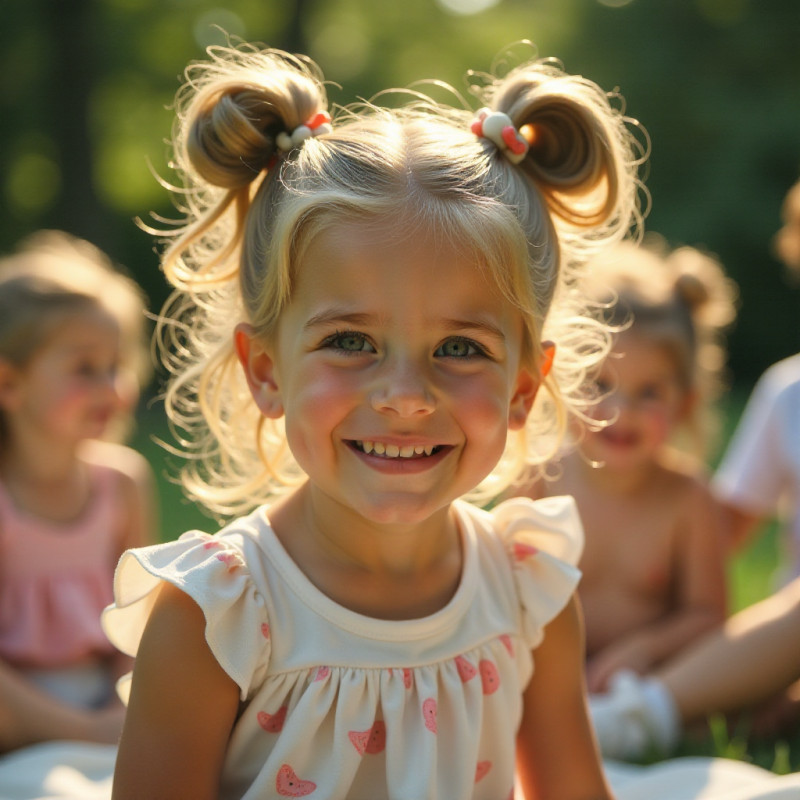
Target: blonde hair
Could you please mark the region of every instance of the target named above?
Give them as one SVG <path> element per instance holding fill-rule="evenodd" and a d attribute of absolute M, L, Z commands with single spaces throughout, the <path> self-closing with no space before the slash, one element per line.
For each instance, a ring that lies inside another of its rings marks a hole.
<path fill-rule="evenodd" d="M 0 258 L 0 357 L 19 367 L 24 367 L 50 337 L 66 316 L 94 308 L 101 309 L 117 322 L 120 329 L 120 365 L 134 376 L 137 391 L 150 378 L 151 366 L 146 325 L 144 294 L 136 283 L 113 264 L 101 250 L 89 242 L 58 230 L 41 230 L 20 242 L 15 253 Z M 109 438 L 123 439 L 130 421 L 119 419 L 117 427 L 109 431 Z M 0 419 L 0 442 L 3 425 Z"/>
<path fill-rule="evenodd" d="M 672 358 L 682 390 L 696 396 L 685 427 L 690 435 L 686 448 L 704 458 L 717 432 L 713 404 L 725 386 L 725 368 L 727 357 L 725 332 L 735 320 L 738 291 L 735 282 L 726 275 L 720 262 L 712 255 L 689 245 L 670 250 L 665 240 L 657 234 L 649 233 L 641 244 L 622 242 L 589 263 L 587 289 L 603 310 L 604 319 L 618 332 L 627 330 L 666 350 Z"/>
<path fill-rule="evenodd" d="M 164 308 L 157 334 L 172 378 L 165 395 L 166 408 L 186 460 L 181 479 L 188 494 L 218 514 L 238 513 L 297 484 L 304 477 L 287 450 L 281 422 L 263 419 L 254 406 L 233 352 L 232 327 L 237 320 L 248 319 L 259 335 L 269 340 L 291 295 L 295 272 L 312 237 L 339 220 L 393 221 L 401 235 L 419 227 L 464 252 L 486 268 L 526 321 L 526 359 L 536 364 L 544 337 L 558 341 L 557 359 L 522 437 L 514 438 L 495 472 L 477 490 L 474 498 L 489 499 L 508 485 L 527 461 L 542 461 L 554 450 L 571 411 L 584 408 L 584 375 L 609 347 L 606 326 L 587 315 L 577 279 L 582 260 L 607 244 L 621 239 L 640 224 L 637 170 L 645 149 L 630 132 L 631 124 L 592 81 L 566 74 L 556 61 L 536 59 L 476 90 L 481 104 L 506 113 L 518 129 L 530 124 L 535 134 L 528 156 L 515 167 L 492 144 L 469 131 L 473 110 L 440 105 L 419 92 L 405 92 L 403 105 L 392 110 L 366 102 L 336 110 L 332 131 L 311 139 L 287 155 L 277 149 L 275 139 L 328 107 L 320 70 L 307 58 L 246 46 L 209 48 L 209 60 L 191 65 L 176 101 L 175 165 L 186 183 L 177 193 L 185 218 L 163 256 L 163 269 L 176 290 Z"/>

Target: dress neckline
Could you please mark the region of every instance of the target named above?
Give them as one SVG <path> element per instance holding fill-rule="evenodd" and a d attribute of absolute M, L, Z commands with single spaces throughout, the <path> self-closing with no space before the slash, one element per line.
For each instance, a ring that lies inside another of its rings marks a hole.
<path fill-rule="evenodd" d="M 430 615 L 419 618 L 404 620 L 388 620 L 368 616 L 347 608 L 335 602 L 316 587 L 302 571 L 285 549 L 273 530 L 269 520 L 267 506 L 256 511 L 260 523 L 257 527 L 257 544 L 277 568 L 278 573 L 298 598 L 316 613 L 333 624 L 352 633 L 371 638 L 395 641 L 418 639 L 422 636 L 435 636 L 465 613 L 474 597 L 477 579 L 477 556 L 476 535 L 473 520 L 460 501 L 456 501 L 454 505 L 462 547 L 463 559 L 461 578 L 454 594 L 444 607 Z"/>

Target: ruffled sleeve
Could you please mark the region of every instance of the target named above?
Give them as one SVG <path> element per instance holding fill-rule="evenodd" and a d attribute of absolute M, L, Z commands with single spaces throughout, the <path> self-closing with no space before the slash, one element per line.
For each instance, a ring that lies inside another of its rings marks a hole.
<path fill-rule="evenodd" d="M 532 501 L 526 498 L 514 498 L 501 503 L 492 511 L 496 532 L 503 541 L 512 569 L 515 587 L 521 604 L 524 640 L 532 650 L 542 641 L 544 628 L 565 606 L 577 587 L 581 574 L 577 566 L 584 544 L 583 529 L 574 499 L 568 495 Z"/>
<path fill-rule="evenodd" d="M 176 541 L 127 551 L 120 560 L 114 579 L 114 603 L 106 608 L 103 615 L 103 627 L 111 642 L 128 655 L 135 656 L 161 581 L 165 581 L 184 591 L 199 605 L 206 618 L 205 636 L 211 651 L 224 670 L 239 685 L 242 700 L 247 700 L 263 681 L 270 655 L 269 623 L 264 600 L 255 587 L 238 545 L 230 538 L 193 531 L 184 534 Z M 120 696 L 127 702 L 130 675 L 117 686 Z"/>

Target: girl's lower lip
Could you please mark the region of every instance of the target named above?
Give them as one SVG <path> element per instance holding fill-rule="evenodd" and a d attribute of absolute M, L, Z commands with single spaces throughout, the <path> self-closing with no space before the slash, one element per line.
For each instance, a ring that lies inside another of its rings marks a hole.
<path fill-rule="evenodd" d="M 603 435 L 603 440 L 609 445 L 613 447 L 630 447 L 635 445 L 636 441 L 634 437 L 628 436 L 611 435 L 607 433 Z"/>
<path fill-rule="evenodd" d="M 448 446 L 441 446 L 439 450 L 429 456 L 422 456 L 406 458 L 397 457 L 393 458 L 366 453 L 352 443 L 348 443 L 349 449 L 371 468 L 385 474 L 414 474 L 426 471 L 439 463 L 452 448 Z"/>

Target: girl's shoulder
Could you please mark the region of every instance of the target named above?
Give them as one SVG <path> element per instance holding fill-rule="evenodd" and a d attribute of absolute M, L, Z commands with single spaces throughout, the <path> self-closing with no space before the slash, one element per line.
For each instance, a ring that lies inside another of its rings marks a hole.
<path fill-rule="evenodd" d="M 665 448 L 659 455 L 655 463 L 659 480 L 666 489 L 679 493 L 708 492 L 711 475 L 710 471 L 704 462 L 693 455 L 673 448 Z"/>
<path fill-rule="evenodd" d="M 461 501 L 456 507 L 462 515 L 462 527 L 473 526 L 478 550 L 478 557 L 483 573 L 492 572 L 495 579 L 486 581 L 494 597 L 505 592 L 519 609 L 524 641 L 530 650 L 541 642 L 545 627 L 568 603 L 577 586 L 581 573 L 577 567 L 584 545 L 583 529 L 574 499 L 568 496 L 557 496 L 534 501 L 526 497 L 516 497 L 502 501 L 490 510 L 481 510 Z"/>
<path fill-rule="evenodd" d="M 713 518 L 719 513 L 720 505 L 711 488 L 711 474 L 708 468 L 701 462 L 688 454 L 674 452 L 661 463 L 663 495 L 679 519 L 693 521 L 692 528 L 697 524 Z"/>

